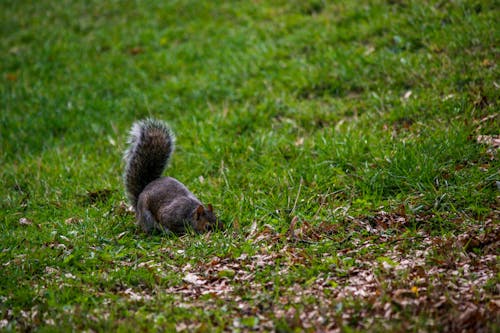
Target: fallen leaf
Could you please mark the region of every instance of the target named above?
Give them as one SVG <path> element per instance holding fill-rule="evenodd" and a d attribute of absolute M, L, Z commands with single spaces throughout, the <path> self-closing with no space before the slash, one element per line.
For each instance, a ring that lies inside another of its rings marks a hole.
<path fill-rule="evenodd" d="M 500 136 L 484 135 L 479 135 L 476 139 L 478 143 L 488 145 L 496 149 L 500 147 Z"/>
<path fill-rule="evenodd" d="M 365 49 L 364 55 L 367 56 L 371 54 L 375 51 L 375 47 L 371 45 L 369 45 L 368 47 L 367 45 L 366 51 Z"/>
<path fill-rule="evenodd" d="M 71 217 L 65 220 L 66 225 L 67 224 L 72 224 L 81 223 L 82 221 L 82 220 L 76 217 Z"/>
<path fill-rule="evenodd" d="M 118 205 L 114 207 L 114 213 L 118 214 L 119 215 L 130 215 L 135 213 L 134 208 L 126 202 L 124 201 L 120 201 Z"/>
<path fill-rule="evenodd" d="M 196 274 L 192 273 L 188 273 L 184 276 L 183 281 L 185 282 L 196 285 L 203 285 L 207 282 L 201 278 Z"/>
<path fill-rule="evenodd" d="M 289 239 L 291 239 L 295 238 L 295 227 L 299 218 L 296 216 L 295 215 L 292 219 L 291 223 L 290 221 L 290 226 L 286 234 Z"/>
<path fill-rule="evenodd" d="M 487 59 L 484 59 L 481 63 L 482 66 L 485 67 L 490 67 L 494 66 L 495 62 L 491 60 L 486 58 Z"/>
<path fill-rule="evenodd" d="M 7 80 L 13 82 L 17 81 L 18 77 L 16 73 L 7 73 L 5 76 Z"/>
<path fill-rule="evenodd" d="M 251 239 L 254 235 L 256 231 L 257 227 L 257 221 L 255 220 L 253 220 L 252 224 L 249 229 L 249 233 L 247 239 Z"/>
<path fill-rule="evenodd" d="M 57 268 L 49 267 L 51 266 L 46 266 L 45 269 L 45 273 L 48 274 L 54 274 L 59 272 Z"/>
<path fill-rule="evenodd" d="M 139 47 L 134 47 L 129 49 L 129 54 L 133 55 L 137 55 L 142 53 L 144 52 L 143 48 Z"/>
<path fill-rule="evenodd" d="M 19 224 L 22 225 L 32 225 L 32 221 L 30 219 L 23 217 L 19 219 Z"/>
<path fill-rule="evenodd" d="M 304 143 L 304 139 L 303 137 L 299 137 L 295 142 L 294 145 L 297 146 L 302 146 Z"/>

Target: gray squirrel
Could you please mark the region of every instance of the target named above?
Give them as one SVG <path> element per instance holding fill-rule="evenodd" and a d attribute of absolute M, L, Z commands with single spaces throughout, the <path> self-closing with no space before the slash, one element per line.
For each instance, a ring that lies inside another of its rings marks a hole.
<path fill-rule="evenodd" d="M 125 164 L 124 182 L 128 198 L 135 211 L 137 222 L 144 232 L 149 234 L 156 230 L 178 234 L 182 234 L 191 229 L 199 234 L 212 229 L 217 225 L 217 219 L 211 204 L 204 206 L 197 197 L 180 182 L 174 178 L 161 176 L 174 149 L 175 136 L 165 122 L 149 118 L 144 120 L 135 122 L 130 130 L 129 145 L 124 155 Z"/>

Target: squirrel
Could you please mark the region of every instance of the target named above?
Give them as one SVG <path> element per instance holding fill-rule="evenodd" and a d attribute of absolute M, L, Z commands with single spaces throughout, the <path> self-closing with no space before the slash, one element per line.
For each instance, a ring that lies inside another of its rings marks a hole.
<path fill-rule="evenodd" d="M 217 224 L 217 219 L 211 204 L 204 206 L 198 198 L 179 181 L 171 177 L 161 177 L 174 150 L 175 137 L 171 129 L 165 122 L 149 118 L 134 123 L 130 131 L 127 149 L 124 154 L 125 168 L 123 177 L 128 198 L 135 211 L 137 223 L 145 233 L 150 234 L 156 230 L 178 234 L 185 234 L 190 228 L 199 234 L 213 229 Z"/>

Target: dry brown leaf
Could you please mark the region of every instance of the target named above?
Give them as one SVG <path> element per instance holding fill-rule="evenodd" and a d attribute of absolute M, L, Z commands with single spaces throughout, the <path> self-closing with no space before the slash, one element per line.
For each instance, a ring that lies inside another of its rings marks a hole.
<path fill-rule="evenodd" d="M 7 80 L 13 82 L 17 81 L 18 77 L 19 76 L 15 73 L 7 73 L 5 76 Z"/>
<path fill-rule="evenodd" d="M 136 46 L 138 47 L 133 47 L 128 50 L 129 54 L 133 55 L 137 55 L 143 53 L 144 51 L 144 49 L 140 47 Z"/>
<path fill-rule="evenodd" d="M 485 58 L 481 63 L 482 66 L 485 67 L 493 67 L 495 64 L 496 63 L 492 60 Z"/>
<path fill-rule="evenodd" d="M 75 224 L 80 223 L 83 221 L 79 218 L 75 217 L 71 217 L 65 220 L 66 225 L 67 224 Z"/>

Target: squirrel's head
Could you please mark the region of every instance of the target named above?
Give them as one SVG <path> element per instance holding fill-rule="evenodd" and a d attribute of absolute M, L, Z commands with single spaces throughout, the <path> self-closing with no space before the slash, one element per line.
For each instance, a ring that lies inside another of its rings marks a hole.
<path fill-rule="evenodd" d="M 213 208 L 211 204 L 207 204 L 206 208 L 202 205 L 198 206 L 194 213 L 194 227 L 195 231 L 199 233 L 203 233 L 214 229 L 217 225 L 217 218 L 214 212 L 213 213 Z"/>

